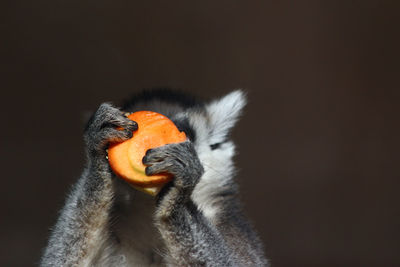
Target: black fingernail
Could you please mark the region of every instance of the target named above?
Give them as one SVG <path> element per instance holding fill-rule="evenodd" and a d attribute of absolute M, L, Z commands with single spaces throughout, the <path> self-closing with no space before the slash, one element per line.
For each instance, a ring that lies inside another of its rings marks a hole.
<path fill-rule="evenodd" d="M 129 123 L 133 130 L 139 129 L 138 128 L 138 124 L 134 121 L 130 121 Z"/>
<path fill-rule="evenodd" d="M 147 160 L 147 158 L 145 155 L 142 159 L 142 163 L 145 164 L 146 164 Z"/>
<path fill-rule="evenodd" d="M 147 175 L 151 175 L 150 167 L 146 167 L 145 170 L 145 174 Z"/>
<path fill-rule="evenodd" d="M 152 152 L 152 149 L 148 149 L 146 152 L 146 156 L 147 155 Z"/>

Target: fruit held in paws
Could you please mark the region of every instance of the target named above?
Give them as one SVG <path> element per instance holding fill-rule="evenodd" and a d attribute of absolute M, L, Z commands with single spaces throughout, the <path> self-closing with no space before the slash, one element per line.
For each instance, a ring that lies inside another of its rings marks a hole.
<path fill-rule="evenodd" d="M 123 142 L 111 144 L 108 149 L 108 159 L 111 167 L 116 174 L 136 188 L 152 195 L 156 195 L 164 184 L 170 181 L 172 178 L 171 174 L 166 173 L 149 176 L 145 174 L 145 170 L 146 166 L 141 162 L 147 150 L 169 144 L 182 142 L 186 140 L 186 136 L 184 132 L 180 132 L 174 123 L 170 119 L 163 115 L 152 111 L 139 111 L 129 115 L 128 118 L 138 123 L 138 129 L 133 132 L 133 137 Z"/>

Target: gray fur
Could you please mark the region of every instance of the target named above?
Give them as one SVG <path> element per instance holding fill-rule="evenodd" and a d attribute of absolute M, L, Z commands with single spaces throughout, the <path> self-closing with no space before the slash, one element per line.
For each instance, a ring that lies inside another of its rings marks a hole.
<path fill-rule="evenodd" d="M 226 138 L 239 116 L 246 100 L 240 90 L 205 105 L 198 105 L 191 107 L 157 99 L 153 101 L 137 102 L 127 111 L 150 110 L 162 113 L 170 118 L 178 125 L 185 123 L 194 131 L 194 138 L 178 144 L 172 144 L 149 150 L 143 160 L 148 175 L 167 172 L 173 175 L 173 181 L 164 187 L 155 199 L 131 188 L 128 184 L 115 176 L 109 167 L 106 150 L 108 143 L 122 141 L 130 138 L 137 125 L 124 116 L 123 112 L 109 104 L 102 104 L 90 120 L 84 134 L 87 154 L 87 165 L 81 177 L 73 188 L 53 230 L 41 261 L 42 266 L 266 266 L 267 262 L 264 256 L 261 242 L 242 213 L 238 197 L 237 185 L 234 180 L 234 168 L 232 160 L 234 153 L 234 144 Z"/>

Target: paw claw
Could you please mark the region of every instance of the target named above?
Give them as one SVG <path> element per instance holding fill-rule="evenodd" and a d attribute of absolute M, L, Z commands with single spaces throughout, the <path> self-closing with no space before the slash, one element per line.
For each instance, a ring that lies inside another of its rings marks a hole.
<path fill-rule="evenodd" d="M 150 153 L 152 153 L 153 149 L 148 149 L 146 152 L 145 156 L 149 156 Z"/>
<path fill-rule="evenodd" d="M 137 129 L 138 125 L 137 122 L 130 120 L 129 119 L 128 124 L 129 126 L 136 127 Z"/>
<path fill-rule="evenodd" d="M 127 136 L 129 139 L 133 137 L 133 132 L 132 131 L 128 131 L 127 134 Z"/>
<path fill-rule="evenodd" d="M 149 176 L 150 175 L 154 174 L 151 168 L 152 167 L 146 167 L 145 170 L 145 174 Z"/>
<path fill-rule="evenodd" d="M 148 157 L 146 156 L 145 155 L 142 159 L 142 163 L 145 165 L 147 165 L 148 161 Z"/>

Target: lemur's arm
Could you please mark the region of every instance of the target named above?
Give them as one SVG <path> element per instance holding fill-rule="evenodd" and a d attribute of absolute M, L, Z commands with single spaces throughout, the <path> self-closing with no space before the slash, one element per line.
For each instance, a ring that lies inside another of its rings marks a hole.
<path fill-rule="evenodd" d="M 260 239 L 254 230 L 253 227 L 243 213 L 241 205 L 238 200 L 239 196 L 234 188 L 232 191 L 222 192 L 223 198 L 214 205 L 219 205 L 218 210 L 218 214 L 213 221 L 220 233 L 224 236 L 229 247 L 234 249 L 235 253 L 242 263 L 243 263 L 247 266 L 269 266 L 264 254 L 264 248 Z"/>
<path fill-rule="evenodd" d="M 219 231 L 212 225 L 195 205 L 192 201 L 190 196 L 195 186 L 203 173 L 203 168 L 192 144 L 189 140 L 183 143 L 167 145 L 156 149 L 149 150 L 143 160 L 144 164 L 149 166 L 145 169 L 147 174 L 152 174 L 164 172 L 168 172 L 174 175 L 174 179 L 172 183 L 161 191 L 158 201 L 158 205 L 155 216 L 156 224 L 162 236 L 169 254 L 168 263 L 172 266 L 239 266 L 234 255 L 225 242 Z"/>
<path fill-rule="evenodd" d="M 122 141 L 128 139 L 132 136 L 132 131 L 137 128 L 136 123 L 123 116 L 122 112 L 108 104 L 102 104 L 88 123 L 84 134 L 86 146 L 87 158 L 87 166 L 78 182 L 75 184 L 55 226 L 50 237 L 49 242 L 41 261 L 41 266 L 89 266 L 97 261 L 100 254 L 111 247 L 109 246 L 110 238 L 108 228 L 110 210 L 112 206 L 114 193 L 113 182 L 114 178 L 106 158 L 106 148 L 109 142 L 116 141 Z M 117 130 L 116 127 L 121 127 L 125 130 Z"/>

